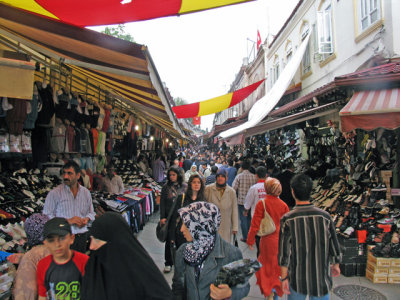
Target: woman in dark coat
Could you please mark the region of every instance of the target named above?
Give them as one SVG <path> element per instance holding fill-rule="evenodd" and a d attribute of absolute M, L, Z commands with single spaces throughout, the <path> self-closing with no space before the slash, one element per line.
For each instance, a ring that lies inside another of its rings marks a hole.
<path fill-rule="evenodd" d="M 166 280 L 152 259 L 147 252 L 134 236 L 129 226 L 125 220 L 120 214 L 112 212 L 107 212 L 94 221 L 90 230 L 91 238 L 90 248 L 92 252 L 86 265 L 85 272 L 82 282 L 81 295 L 81 300 L 115 300 L 138 299 L 174 299 L 171 290 Z"/>
<path fill-rule="evenodd" d="M 185 193 L 187 185 L 183 182 L 183 178 L 182 174 L 178 168 L 173 166 L 168 169 L 167 175 L 167 182 L 163 187 L 161 192 L 160 203 L 160 223 L 163 224 L 167 221 L 167 217 L 177 198 L 181 195 Z M 164 273 L 169 273 L 173 264 L 173 260 L 171 252 L 171 241 L 173 238 L 167 235 L 167 239 L 165 245 L 165 264 Z M 171 225 L 172 221 L 168 224 Z"/>
<path fill-rule="evenodd" d="M 179 248 L 186 240 L 180 230 L 182 225 L 182 222 L 178 212 L 179 209 L 188 205 L 194 202 L 202 201 L 206 201 L 204 193 L 205 187 L 204 182 L 198 173 L 190 176 L 186 192 L 183 196 L 183 194 L 178 197 L 176 205 L 169 224 L 169 236 L 171 239 L 171 244 L 175 250 Z"/>

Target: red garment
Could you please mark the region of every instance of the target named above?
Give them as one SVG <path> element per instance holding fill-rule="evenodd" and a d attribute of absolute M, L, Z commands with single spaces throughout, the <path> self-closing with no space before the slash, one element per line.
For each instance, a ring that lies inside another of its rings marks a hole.
<path fill-rule="evenodd" d="M 271 294 L 272 289 L 274 289 L 280 298 L 283 294 L 279 277 L 281 274 L 281 270 L 278 264 L 279 233 L 280 227 L 280 218 L 290 210 L 284 201 L 275 196 L 267 195 L 265 199 L 265 204 L 266 210 L 273 220 L 276 227 L 276 231 L 269 235 L 260 238 L 260 254 L 258 258 L 262 265 L 262 267 L 256 274 L 257 280 L 257 284 L 260 288 L 262 294 L 267 297 Z M 256 206 L 253 218 L 252 217 L 251 226 L 248 234 L 247 243 L 249 245 L 254 245 L 255 241 L 255 236 L 260 226 L 261 221 L 264 216 L 264 210 L 263 201 L 259 201 Z"/>
<path fill-rule="evenodd" d="M 75 146 L 75 132 L 74 127 L 73 127 L 70 125 L 67 126 L 66 135 L 67 143 L 66 152 L 74 152 Z"/>
<path fill-rule="evenodd" d="M 105 108 L 104 117 L 102 131 L 106 133 L 107 133 L 107 132 L 109 128 L 110 114 L 110 110 L 106 109 Z"/>
<path fill-rule="evenodd" d="M 96 128 L 92 128 L 91 131 L 92 131 L 93 139 L 93 154 L 97 154 L 97 148 L 99 133 Z"/>

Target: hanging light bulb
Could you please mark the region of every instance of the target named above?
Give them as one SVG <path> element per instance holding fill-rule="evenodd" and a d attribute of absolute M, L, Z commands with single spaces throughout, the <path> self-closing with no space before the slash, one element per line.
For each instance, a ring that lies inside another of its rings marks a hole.
<path fill-rule="evenodd" d="M 169 139 L 167 137 L 166 140 L 167 144 L 169 141 Z"/>
<path fill-rule="evenodd" d="M 139 125 L 136 125 L 135 128 L 136 131 L 140 130 L 139 129 Z"/>
<path fill-rule="evenodd" d="M 153 141 L 154 139 L 153 135 L 152 137 L 151 135 L 150 140 Z"/>

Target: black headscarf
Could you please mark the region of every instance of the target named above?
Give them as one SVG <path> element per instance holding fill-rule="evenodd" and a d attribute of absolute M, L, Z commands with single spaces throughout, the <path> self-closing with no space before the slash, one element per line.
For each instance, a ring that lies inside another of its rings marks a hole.
<path fill-rule="evenodd" d="M 127 223 L 120 214 L 112 212 L 108 212 L 94 221 L 90 232 L 93 237 L 108 242 L 98 249 L 92 252 L 86 266 L 81 289 L 81 300 L 104 300 L 147 299 L 173 299 L 173 295 L 167 282 L 147 252 L 134 236 Z"/>

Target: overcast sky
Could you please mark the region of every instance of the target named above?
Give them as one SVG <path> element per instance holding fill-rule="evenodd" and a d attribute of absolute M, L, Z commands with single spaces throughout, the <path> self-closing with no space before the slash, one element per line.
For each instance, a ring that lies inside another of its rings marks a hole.
<path fill-rule="evenodd" d="M 135 42 L 147 46 L 161 79 L 169 89 L 173 98 L 179 97 L 190 103 L 205 100 L 227 93 L 243 62 L 243 58 L 247 57 L 252 45 L 248 40 L 256 41 L 258 29 L 259 30 L 263 43 L 268 33 L 276 34 L 282 26 L 299 0 L 259 0 L 245 3 L 174 17 L 163 18 L 126 24 L 126 29 L 134 38 Z M 203 116 L 201 128 L 211 130 L 213 115 Z"/>

